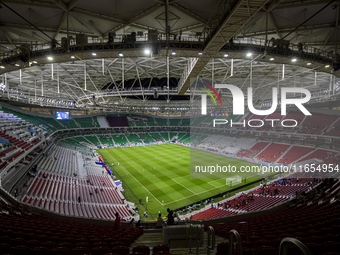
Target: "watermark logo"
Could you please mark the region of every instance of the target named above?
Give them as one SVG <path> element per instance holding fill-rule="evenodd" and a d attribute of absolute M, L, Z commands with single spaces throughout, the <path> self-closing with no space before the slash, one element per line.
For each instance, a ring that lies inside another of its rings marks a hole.
<path fill-rule="evenodd" d="M 202 94 L 201 101 L 201 109 L 202 115 L 206 115 L 207 113 L 207 96 L 206 94 Z M 221 99 L 219 95 L 215 89 L 209 85 L 207 84 L 203 84 L 204 86 L 208 88 L 212 91 L 214 92 L 214 93 L 217 97 L 222 107 L 223 105 Z M 198 88 L 204 91 L 208 94 L 209 94 L 212 99 L 213 99 L 215 106 L 217 106 L 217 103 L 214 97 L 211 92 L 206 89 L 202 88 Z"/>
<path fill-rule="evenodd" d="M 308 102 L 311 98 L 311 94 L 310 91 L 304 88 L 297 88 L 281 87 L 281 115 L 286 115 L 287 105 L 295 105 L 305 116 L 312 115 L 303 105 L 303 104 Z M 227 89 L 231 92 L 233 100 L 233 115 L 244 115 L 244 95 L 241 89 L 234 85 L 228 84 L 215 84 L 215 88 Z M 252 87 L 248 87 L 247 92 L 247 101 L 250 112 L 256 115 L 268 115 L 274 113 L 277 108 L 278 104 L 278 88 L 273 86 L 272 90 L 272 105 L 270 109 L 264 110 L 259 110 L 254 108 L 253 101 L 253 92 Z M 201 98 L 201 114 L 206 116 L 207 112 L 207 95 L 203 94 Z M 306 96 L 303 98 L 287 98 L 287 93 L 300 93 Z M 218 98 L 222 107 L 222 102 L 220 97 L 215 89 L 205 83 L 204 85 L 208 88 L 213 91 Z M 212 94 L 206 89 L 201 89 L 209 94 L 213 99 L 213 100 L 217 106 L 216 101 Z"/>

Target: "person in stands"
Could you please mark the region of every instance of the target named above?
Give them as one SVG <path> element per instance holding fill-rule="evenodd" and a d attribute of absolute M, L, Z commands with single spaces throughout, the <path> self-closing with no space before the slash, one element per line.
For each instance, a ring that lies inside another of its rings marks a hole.
<path fill-rule="evenodd" d="M 167 218 L 168 217 L 167 225 L 174 225 L 174 220 L 173 211 L 168 208 L 167 210 L 168 214 Z"/>
<path fill-rule="evenodd" d="M 120 216 L 118 212 L 116 212 L 115 216 L 116 216 L 114 228 L 116 229 L 120 229 L 121 225 L 121 220 Z"/>
<path fill-rule="evenodd" d="M 162 228 L 164 224 L 164 222 L 163 217 L 162 219 L 160 212 L 159 215 L 157 219 L 157 223 L 156 227 L 158 228 Z"/>

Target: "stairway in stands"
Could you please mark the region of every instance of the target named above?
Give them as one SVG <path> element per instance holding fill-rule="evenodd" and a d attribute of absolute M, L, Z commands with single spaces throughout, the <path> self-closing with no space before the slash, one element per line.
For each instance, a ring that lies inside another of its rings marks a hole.
<path fill-rule="evenodd" d="M 134 247 L 144 245 L 149 246 L 151 251 L 150 254 L 152 254 L 152 247 L 163 244 L 162 229 L 144 229 L 143 234 L 130 246 Z M 188 241 L 184 239 L 185 240 L 177 240 L 170 242 L 170 253 L 175 255 L 184 254 L 189 254 L 189 246 Z M 206 255 L 207 253 L 206 247 L 208 242 L 207 232 L 204 232 L 204 245 L 199 248 L 199 254 Z M 215 243 L 217 244 L 222 242 L 226 242 L 226 238 L 216 235 Z M 196 243 L 195 238 L 192 242 L 192 253 L 196 253 Z M 216 247 L 215 251 L 210 253 L 215 254 Z"/>

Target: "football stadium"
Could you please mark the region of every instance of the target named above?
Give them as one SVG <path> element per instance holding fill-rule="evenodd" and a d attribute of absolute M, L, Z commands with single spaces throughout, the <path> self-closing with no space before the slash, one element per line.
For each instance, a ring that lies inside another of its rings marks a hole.
<path fill-rule="evenodd" d="M 197 0 L 99 0 L 0 0 L 0 254 L 23 255 L 161 255 L 204 254 L 211 255 L 340 255 L 340 108 L 339 1 L 321 0 Z"/>

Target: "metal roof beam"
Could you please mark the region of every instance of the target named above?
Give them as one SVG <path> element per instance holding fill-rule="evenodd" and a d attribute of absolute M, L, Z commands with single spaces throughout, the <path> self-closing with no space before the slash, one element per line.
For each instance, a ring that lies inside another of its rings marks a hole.
<path fill-rule="evenodd" d="M 9 32 L 14 33 L 18 35 L 26 38 L 30 40 L 39 42 L 44 43 L 48 42 L 46 41 L 48 40 L 43 40 L 43 39 L 32 36 L 16 29 L 11 28 L 7 26 L 1 26 L 1 29 L 6 31 Z"/>
<path fill-rule="evenodd" d="M 24 30 L 33 30 L 35 31 L 36 29 L 29 25 L 12 23 L 8 23 L 2 22 L 1 24 L 1 28 L 6 28 L 6 27 L 10 28 L 14 28 Z M 47 33 L 57 33 L 58 30 L 54 28 L 38 27 L 38 28 Z M 71 35 L 75 35 L 80 33 L 76 31 L 75 31 L 69 31 L 70 36 Z M 67 34 L 67 31 L 61 30 L 60 28 L 59 33 L 62 34 Z M 83 33 L 91 36 L 92 35 L 93 37 L 93 33 L 85 33 L 87 32 Z"/>
<path fill-rule="evenodd" d="M 67 7 L 69 11 L 70 10 L 74 8 L 73 7 L 81 0 L 72 0 L 68 5 Z"/>
<path fill-rule="evenodd" d="M 56 35 L 55 33 L 54 39 L 56 39 L 56 38 L 59 34 L 61 27 L 64 22 L 64 21 L 68 14 L 66 13 L 68 12 L 63 12 L 63 14 L 60 20 L 58 25 Z"/>
<path fill-rule="evenodd" d="M 307 1 L 301 0 L 303 1 L 294 1 L 286 3 L 282 3 L 275 7 L 274 10 L 283 9 L 294 8 L 301 7 L 305 7 L 307 8 L 308 6 L 317 5 L 325 4 L 329 3 L 329 0 L 321 0 L 317 1 L 311 0 Z"/>
<path fill-rule="evenodd" d="M 124 28 L 124 27 L 129 26 L 141 26 L 137 24 L 134 24 L 134 22 L 148 15 L 157 10 L 164 5 L 158 3 L 143 11 L 139 13 L 129 20 L 121 22 L 123 23 L 119 25 L 104 34 L 106 35 L 111 32 L 114 32 Z"/>
<path fill-rule="evenodd" d="M 322 24 L 316 25 L 304 26 L 296 30 L 297 32 L 313 30 L 314 29 L 327 29 L 331 27 L 334 29 L 334 25 L 333 23 L 329 23 L 327 24 Z M 272 30 L 268 30 L 267 35 L 274 34 L 280 33 L 279 34 L 283 33 L 287 33 L 291 31 L 291 30 L 295 28 L 283 28 L 285 29 Z M 262 32 L 255 32 L 244 34 L 236 37 L 241 38 L 256 36 L 263 36 L 267 33 L 260 31 Z"/>
<path fill-rule="evenodd" d="M 173 4 L 169 4 L 173 7 L 189 16 L 194 19 L 204 24 L 208 23 L 206 22 L 208 21 L 197 14 L 181 5 L 177 3 L 171 3 Z"/>
<path fill-rule="evenodd" d="M 190 66 L 187 67 L 187 71 L 181 78 L 179 82 L 178 89 L 180 95 L 182 95 L 187 91 L 190 86 L 190 79 L 196 78 L 211 58 L 213 58 L 226 43 L 227 42 L 240 31 L 241 28 L 269 1 L 267 0 L 258 0 L 249 2 L 245 0 L 235 0 L 230 3 L 229 7 L 223 16 L 221 20 L 212 31 L 206 42 L 205 47 L 201 56 L 193 61 L 191 61 Z"/>
<path fill-rule="evenodd" d="M 269 12 L 269 16 L 273 25 L 274 25 L 275 31 L 279 39 L 282 39 L 282 37 L 280 33 L 274 17 L 272 12 Z M 269 34 L 268 32 L 267 30 L 267 34 Z"/>

